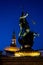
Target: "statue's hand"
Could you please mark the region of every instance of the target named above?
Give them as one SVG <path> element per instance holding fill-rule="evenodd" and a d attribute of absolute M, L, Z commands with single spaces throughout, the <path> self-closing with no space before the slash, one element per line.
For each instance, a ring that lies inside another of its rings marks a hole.
<path fill-rule="evenodd" d="M 35 39 L 37 35 L 39 38 L 40 34 L 38 33 L 34 33 L 34 35 L 33 33 L 34 37 Z"/>

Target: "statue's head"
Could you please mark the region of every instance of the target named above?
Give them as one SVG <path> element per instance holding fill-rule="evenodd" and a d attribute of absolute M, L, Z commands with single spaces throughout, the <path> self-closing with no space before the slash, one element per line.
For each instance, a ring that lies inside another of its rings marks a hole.
<path fill-rule="evenodd" d="M 23 10 L 21 16 L 25 16 L 25 12 L 24 14 Z"/>

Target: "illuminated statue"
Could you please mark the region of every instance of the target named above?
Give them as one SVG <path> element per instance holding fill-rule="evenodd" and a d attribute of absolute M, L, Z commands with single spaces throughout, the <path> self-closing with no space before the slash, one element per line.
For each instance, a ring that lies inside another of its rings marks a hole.
<path fill-rule="evenodd" d="M 20 31 L 18 40 L 21 46 L 21 49 L 24 50 L 32 50 L 31 46 L 32 47 L 33 46 L 33 42 L 34 36 L 37 36 L 38 34 L 31 31 L 30 32 L 30 27 L 28 22 L 27 22 L 26 18 L 28 15 L 28 13 L 25 15 L 23 11 L 22 14 L 20 18 L 19 27 L 20 25 Z"/>

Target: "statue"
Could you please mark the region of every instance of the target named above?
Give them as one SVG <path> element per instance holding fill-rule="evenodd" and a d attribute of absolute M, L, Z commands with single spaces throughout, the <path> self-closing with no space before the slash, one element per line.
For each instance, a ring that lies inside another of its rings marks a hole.
<path fill-rule="evenodd" d="M 26 51 L 30 50 L 34 50 L 32 48 L 34 42 L 33 41 L 34 37 L 38 35 L 38 34 L 31 31 L 30 28 L 29 24 L 26 19 L 26 18 L 28 15 L 28 13 L 25 15 L 23 11 L 22 14 L 20 18 L 19 27 L 20 25 L 20 31 L 18 40 L 21 46 L 21 50 L 26 50 Z"/>

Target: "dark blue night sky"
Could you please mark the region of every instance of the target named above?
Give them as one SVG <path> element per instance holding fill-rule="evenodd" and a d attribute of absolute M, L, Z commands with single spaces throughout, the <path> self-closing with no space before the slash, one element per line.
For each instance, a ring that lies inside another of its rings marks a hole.
<path fill-rule="evenodd" d="M 12 33 L 15 29 L 16 37 L 17 41 L 16 39 L 17 47 L 21 47 L 20 46 L 18 42 L 18 35 L 20 30 L 19 29 L 19 18 L 21 14 L 22 10 L 24 10 L 24 11 L 29 13 L 29 17 L 28 15 L 27 19 L 30 25 L 31 30 L 35 32 L 37 32 L 41 35 L 35 39 L 34 42 L 33 49 L 37 50 L 38 49 L 43 49 L 43 0 L 0 0 L 0 50 L 4 50 L 4 48 L 10 45 L 12 36 Z M 31 21 L 35 21 L 37 23 L 35 25 L 31 23 L 33 22 Z"/>

